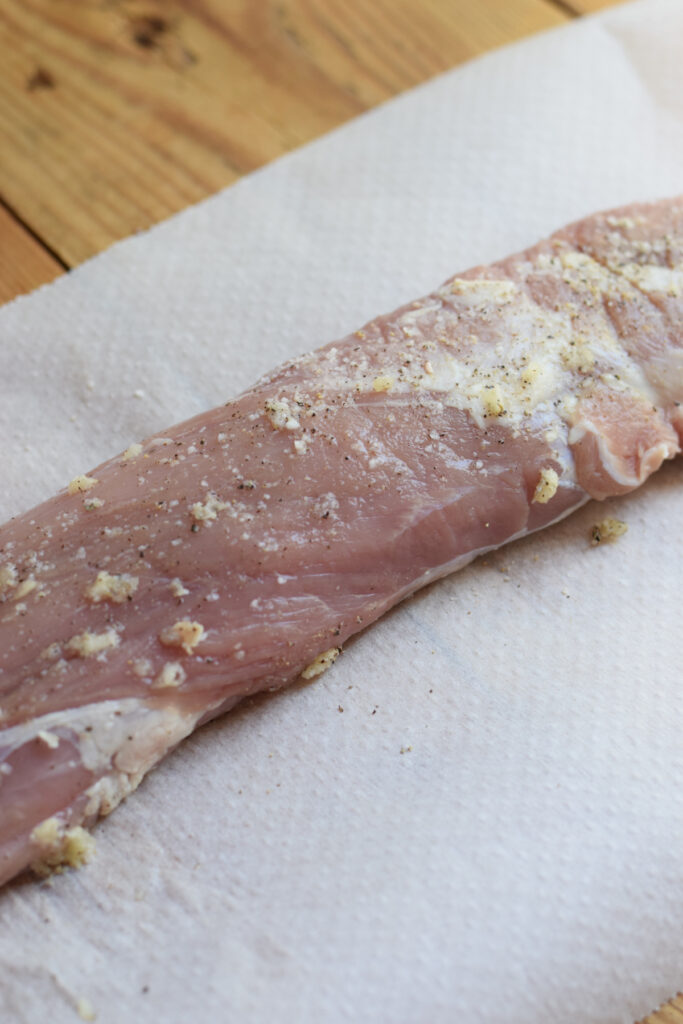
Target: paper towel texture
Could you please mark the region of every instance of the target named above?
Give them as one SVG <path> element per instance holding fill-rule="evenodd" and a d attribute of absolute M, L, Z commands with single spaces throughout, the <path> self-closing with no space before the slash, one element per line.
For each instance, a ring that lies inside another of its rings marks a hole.
<path fill-rule="evenodd" d="M 0 1021 L 76 1021 L 78 1000 L 87 997 L 100 1022 L 373 1022 L 630 1022 L 683 984 L 679 934 L 683 917 L 683 731 L 677 569 L 683 556 L 680 503 L 683 468 L 675 463 L 634 496 L 586 508 L 546 533 L 507 548 L 410 600 L 355 642 L 319 682 L 255 701 L 190 738 L 97 833 L 98 857 L 88 868 L 45 884 L 14 884 L 0 894 Z M 2 518 L 28 507 L 130 442 L 231 397 L 280 360 L 342 335 L 470 266 L 523 248 L 566 222 L 601 208 L 680 193 L 683 161 L 683 9 L 677 0 L 647 0 L 491 54 L 399 98 L 145 234 L 123 242 L 60 281 L 0 310 L 3 380 L 0 427 L 3 444 Z M 590 526 L 609 512 L 629 522 L 629 533 L 612 547 L 590 548 Z"/>

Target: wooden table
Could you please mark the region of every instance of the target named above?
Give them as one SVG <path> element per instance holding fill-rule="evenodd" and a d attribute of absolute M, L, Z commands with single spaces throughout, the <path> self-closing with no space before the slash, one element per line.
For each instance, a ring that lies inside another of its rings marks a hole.
<path fill-rule="evenodd" d="M 217 190 L 267 162 L 431 76 L 490 49 L 610 5 L 611 0 L 172 0 L 1 0 L 0 17 L 0 303 L 58 276 L 119 239 L 145 228 Z M 647 1019 L 648 1024 L 683 1024 L 683 997 L 677 997 Z"/>

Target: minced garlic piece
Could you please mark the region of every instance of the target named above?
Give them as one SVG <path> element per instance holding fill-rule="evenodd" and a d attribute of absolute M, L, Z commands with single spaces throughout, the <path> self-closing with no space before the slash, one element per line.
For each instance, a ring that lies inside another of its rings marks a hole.
<path fill-rule="evenodd" d="M 102 507 L 104 504 L 104 500 L 97 497 L 90 498 L 85 498 L 83 502 L 86 511 L 91 511 L 98 508 Z"/>
<path fill-rule="evenodd" d="M 624 216 L 620 217 L 611 215 L 606 217 L 606 221 L 609 226 L 616 228 L 632 229 L 636 226 L 636 222 L 633 218 Z"/>
<path fill-rule="evenodd" d="M 465 279 L 456 277 L 452 281 L 450 287 L 452 293 L 462 295 L 472 295 L 477 298 L 503 302 L 510 301 L 517 293 L 518 289 L 512 281 L 483 278 L 471 278 Z"/>
<path fill-rule="evenodd" d="M 483 408 L 486 415 L 496 417 L 501 415 L 505 412 L 505 408 L 500 388 L 496 384 L 489 386 L 485 386 L 481 394 Z"/>
<path fill-rule="evenodd" d="M 125 461 L 138 457 L 142 453 L 143 449 L 142 444 L 135 442 L 130 445 L 125 451 L 122 455 L 122 459 Z"/>
<path fill-rule="evenodd" d="M 42 659 L 49 659 L 58 658 L 61 653 L 61 645 L 57 642 L 53 642 L 41 651 L 39 657 Z"/>
<path fill-rule="evenodd" d="M 320 675 L 336 661 L 342 649 L 338 647 L 333 647 L 317 656 L 312 663 L 307 666 L 301 673 L 302 678 L 309 680 L 315 678 Z"/>
<path fill-rule="evenodd" d="M 119 645 L 120 639 L 116 631 L 111 628 L 99 634 L 88 631 L 73 636 L 65 645 L 65 650 L 79 657 L 87 657 L 94 656 L 108 649 L 113 648 Z"/>
<path fill-rule="evenodd" d="M 85 492 L 89 490 L 99 482 L 96 478 L 85 475 L 79 475 L 70 481 L 68 485 L 68 493 L 72 495 Z"/>
<path fill-rule="evenodd" d="M 627 532 L 628 528 L 626 523 L 615 518 L 610 517 L 600 521 L 593 526 L 591 533 L 591 542 L 592 546 L 597 546 L 603 543 L 613 543 Z"/>
<path fill-rule="evenodd" d="M 215 494 L 211 493 L 204 502 L 196 502 L 191 507 L 191 513 L 194 519 L 201 522 L 208 522 L 216 519 L 218 512 L 228 508 L 228 504 L 220 500 Z"/>
<path fill-rule="evenodd" d="M 98 1018 L 92 1005 L 86 997 L 79 997 L 76 1008 L 79 1016 L 82 1020 L 91 1024 Z"/>
<path fill-rule="evenodd" d="M 542 469 L 533 495 L 532 502 L 536 503 L 545 504 L 550 501 L 557 491 L 559 482 L 559 478 L 557 472 L 552 468 L 548 467 Z"/>
<path fill-rule="evenodd" d="M 92 836 L 80 826 L 68 828 L 56 816 L 45 820 L 33 829 L 30 840 L 38 847 L 40 855 L 30 866 L 33 871 L 42 876 L 46 876 L 54 871 L 60 873 L 66 866 L 76 868 L 90 862 L 95 851 L 95 842 Z"/>
<path fill-rule="evenodd" d="M 204 627 L 196 621 L 180 620 L 171 626 L 164 628 L 158 637 L 163 645 L 181 647 L 190 655 L 193 650 L 201 641 L 205 635 Z"/>
<path fill-rule="evenodd" d="M 589 345 L 584 341 L 581 341 L 571 346 L 562 353 L 562 359 L 566 367 L 571 370 L 575 370 L 581 373 L 590 373 L 595 365 L 595 356 Z"/>
<path fill-rule="evenodd" d="M 38 585 L 35 579 L 31 577 L 29 577 L 18 585 L 12 596 L 12 601 L 17 601 L 22 599 L 34 590 Z"/>
<path fill-rule="evenodd" d="M 132 665 L 133 671 L 138 677 L 143 678 L 151 676 L 153 669 L 152 662 L 146 658 L 137 658 L 132 661 Z"/>
<path fill-rule="evenodd" d="M 169 585 L 170 590 L 174 597 L 181 598 L 191 592 L 182 584 L 184 583 L 178 578 L 174 578 Z"/>
<path fill-rule="evenodd" d="M 46 745 L 49 749 L 57 749 L 59 745 L 60 739 L 57 734 L 44 730 L 40 730 L 37 734 L 37 738 Z"/>
<path fill-rule="evenodd" d="M 265 402 L 265 410 L 268 417 L 273 426 L 279 430 L 295 430 L 300 428 L 300 422 L 290 407 L 289 402 L 283 399 L 273 399 Z"/>
<path fill-rule="evenodd" d="M 186 680 L 186 674 L 184 669 L 180 663 L 176 662 L 167 662 L 157 676 L 153 684 L 153 688 L 161 688 L 178 687 Z"/>
<path fill-rule="evenodd" d="M 31 840 L 40 846 L 45 848 L 56 844 L 64 829 L 63 823 L 56 817 L 52 817 L 45 820 L 33 829 L 31 836 Z"/>
<path fill-rule="evenodd" d="M 17 585 L 17 573 L 13 564 L 6 564 L 0 567 L 0 599 L 6 591 L 10 590 Z"/>
<path fill-rule="evenodd" d="M 103 601 L 109 601 L 119 604 L 131 599 L 133 593 L 138 589 L 139 578 L 126 573 L 120 574 L 111 574 L 106 571 L 100 571 L 93 582 L 85 590 L 85 596 L 94 603 L 99 603 Z"/>
<path fill-rule="evenodd" d="M 392 377 L 387 375 L 379 375 L 374 379 L 372 387 L 375 392 L 388 392 L 392 388 L 394 381 Z"/>

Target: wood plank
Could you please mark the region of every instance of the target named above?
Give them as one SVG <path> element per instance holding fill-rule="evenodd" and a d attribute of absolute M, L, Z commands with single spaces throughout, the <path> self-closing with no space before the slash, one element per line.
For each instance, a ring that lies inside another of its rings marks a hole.
<path fill-rule="evenodd" d="M 0 205 L 0 304 L 4 304 L 14 298 L 52 280 L 63 272 L 62 266 L 12 215 L 6 208 Z"/>
<path fill-rule="evenodd" d="M 624 2 L 624 0 L 563 0 L 570 9 L 578 15 L 594 13 L 607 8 L 616 6 Z"/>
<path fill-rule="evenodd" d="M 638 1023 L 640 1024 L 683 1024 L 683 995 L 679 993 L 657 1010 Z"/>
<path fill-rule="evenodd" d="M 0 190 L 63 259 L 73 265 L 119 238 L 147 226 L 231 182 L 243 174 L 432 75 L 494 47 L 564 21 L 571 14 L 593 13 L 622 0 L 484 0 L 473 4 L 466 0 L 375 0 L 293 0 L 277 3 L 266 0 L 111 0 L 99 4 L 91 0 L 4 0 L 0 15 Z M 0 204 L 0 304 L 62 274 L 62 265 Z M 683 1024 L 683 996 L 676 996 L 641 1024 Z"/>
<path fill-rule="evenodd" d="M 121 237 L 144 228 L 228 184 L 241 175 L 413 85 L 472 56 L 535 31 L 563 23 L 568 16 L 547 0 L 372 0 L 148 0 L 2 0 L 0 18 L 0 195 L 70 267 Z"/>

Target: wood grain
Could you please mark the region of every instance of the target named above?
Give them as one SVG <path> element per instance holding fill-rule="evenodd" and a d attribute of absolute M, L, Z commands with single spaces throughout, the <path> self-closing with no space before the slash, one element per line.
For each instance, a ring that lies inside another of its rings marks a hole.
<path fill-rule="evenodd" d="M 657 1010 L 638 1023 L 640 1024 L 683 1024 L 683 995 L 679 993 Z"/>
<path fill-rule="evenodd" d="M 0 16 L 0 195 L 70 267 L 121 237 L 139 231 L 228 184 L 241 175 L 434 74 L 493 47 L 566 21 L 568 16 L 547 0 L 372 0 L 148 0 L 2 0 Z"/>
<path fill-rule="evenodd" d="M 625 0 L 566 0 L 566 6 L 578 15 L 594 13 L 607 8 L 616 6 Z"/>
<path fill-rule="evenodd" d="M 11 214 L 8 210 L 0 205 L 0 305 L 39 286 L 52 280 L 64 271 L 62 266 Z"/>
<path fill-rule="evenodd" d="M 0 304 L 46 282 L 76 264 L 120 238 L 148 226 L 228 184 L 249 171 L 433 75 L 495 47 L 620 2 L 612 0 L 353 0 L 0 0 L 0 196 L 18 213 L 20 220 L 0 204 Z M 683 1024 L 683 995 L 678 994 L 639 1024 Z"/>

